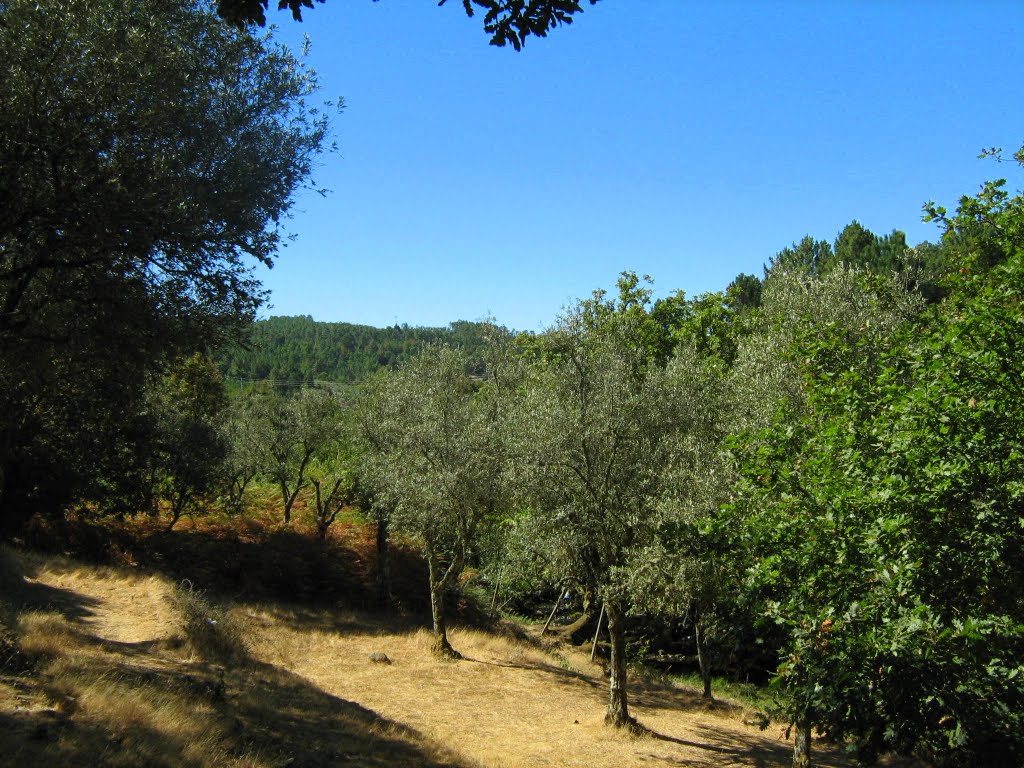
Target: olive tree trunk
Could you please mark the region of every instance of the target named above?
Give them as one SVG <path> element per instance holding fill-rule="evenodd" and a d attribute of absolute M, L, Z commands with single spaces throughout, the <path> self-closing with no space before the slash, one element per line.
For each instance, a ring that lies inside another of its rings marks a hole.
<path fill-rule="evenodd" d="M 706 630 L 703 621 L 699 615 L 694 624 L 698 662 L 703 686 L 703 690 L 702 694 L 703 698 L 710 700 L 713 698 L 712 693 L 712 675 L 711 662 L 707 645 Z"/>
<path fill-rule="evenodd" d="M 445 592 L 454 573 L 460 570 L 457 559 L 446 569 L 442 569 L 436 554 L 428 545 L 427 550 L 428 572 L 430 587 L 430 596 L 434 638 L 432 651 L 435 656 L 450 659 L 461 659 L 461 655 L 452 647 L 448 639 L 444 603 Z"/>
<path fill-rule="evenodd" d="M 608 601 L 605 606 L 605 613 L 607 617 L 611 652 L 610 663 L 609 706 L 605 718 L 606 724 L 616 727 L 630 727 L 636 723 L 628 714 L 627 687 L 626 653 L 624 611 L 616 601 Z"/>

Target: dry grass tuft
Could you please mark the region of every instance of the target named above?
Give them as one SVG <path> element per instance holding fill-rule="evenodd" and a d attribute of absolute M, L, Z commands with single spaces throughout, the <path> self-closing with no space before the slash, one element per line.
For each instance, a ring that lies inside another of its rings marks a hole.
<path fill-rule="evenodd" d="M 196 656 L 207 661 L 223 663 L 243 663 L 249 655 L 246 643 L 246 630 L 243 624 L 228 611 L 213 601 L 203 591 L 196 589 L 187 581 L 178 584 L 171 594 L 172 604 L 181 617 L 181 626 L 187 646 Z"/>
<path fill-rule="evenodd" d="M 17 625 L 20 650 L 32 656 L 53 658 L 70 655 L 77 652 L 82 645 L 82 636 L 64 615 L 55 612 L 31 611 L 20 615 Z"/>

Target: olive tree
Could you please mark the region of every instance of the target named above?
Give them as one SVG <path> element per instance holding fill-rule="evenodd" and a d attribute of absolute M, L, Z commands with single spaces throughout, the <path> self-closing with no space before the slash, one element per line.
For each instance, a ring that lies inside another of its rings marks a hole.
<path fill-rule="evenodd" d="M 219 423 L 219 439 L 227 446 L 219 480 L 220 491 L 228 514 L 240 514 L 244 511 L 247 492 L 251 484 L 260 474 L 263 463 L 263 445 L 264 437 L 259 420 L 259 394 L 245 391 L 230 399 Z"/>
<path fill-rule="evenodd" d="M 171 516 L 167 530 L 172 529 L 185 511 L 193 512 L 198 506 L 199 500 L 213 491 L 222 472 L 228 447 L 219 428 L 225 403 L 223 383 L 212 361 L 199 355 L 195 355 L 176 366 L 170 375 L 153 388 L 149 400 L 153 423 L 150 455 L 155 494 L 169 504 Z"/>
<path fill-rule="evenodd" d="M 554 327 L 537 339 L 515 408 L 510 409 L 514 482 L 525 508 L 530 509 L 533 534 L 544 539 L 559 558 L 561 573 L 600 596 L 604 603 L 611 643 L 611 676 L 607 723 L 616 726 L 632 726 L 627 697 L 625 623 L 630 606 L 625 571 L 631 553 L 649 541 L 654 532 L 655 508 L 678 450 L 675 436 L 693 421 L 691 390 L 678 384 L 682 370 L 671 364 L 663 369 L 651 363 L 645 335 L 647 315 L 634 301 L 619 307 L 599 293 L 569 310 Z"/>
<path fill-rule="evenodd" d="M 723 508 L 731 496 L 735 479 L 734 464 L 724 444 L 729 420 L 721 362 L 702 353 L 689 344 L 678 347 L 666 373 L 675 395 L 687 404 L 686 419 L 673 433 L 673 462 L 663 468 L 662 491 L 651 510 L 652 534 L 629 553 L 627 566 L 622 571 L 633 604 L 645 613 L 687 620 L 693 628 L 699 669 L 703 683 L 703 697 L 712 698 L 712 639 L 722 639 L 733 633 L 730 624 L 741 580 L 742 561 L 731 548 L 729 531 L 733 522 Z"/>
<path fill-rule="evenodd" d="M 304 388 L 289 397 L 276 392 L 263 393 L 259 398 L 255 416 L 259 436 L 262 473 L 271 479 L 277 487 L 281 496 L 284 524 L 291 523 L 293 507 L 300 493 L 311 485 L 310 469 L 318 459 L 325 459 L 335 451 L 343 437 L 343 402 L 331 390 L 323 388 Z"/>
<path fill-rule="evenodd" d="M 324 450 L 319 451 L 309 469 L 310 482 L 314 488 L 314 519 L 318 541 L 325 541 L 330 527 L 336 520 L 341 511 L 347 506 L 364 503 L 359 484 L 359 472 L 362 458 L 353 416 L 346 403 L 335 417 L 333 439 Z"/>
<path fill-rule="evenodd" d="M 458 658 L 447 637 L 447 624 L 444 603 L 446 591 L 456 583 L 472 553 L 482 526 L 499 511 L 503 503 L 502 479 L 504 466 L 503 443 L 499 429 L 497 389 L 493 382 L 467 376 L 468 358 L 457 350 L 445 347 L 429 347 L 402 368 L 380 374 L 369 383 L 360 407 L 359 424 L 365 448 L 362 477 L 374 492 L 375 503 L 387 511 L 389 527 L 420 542 L 427 560 L 435 655 Z"/>

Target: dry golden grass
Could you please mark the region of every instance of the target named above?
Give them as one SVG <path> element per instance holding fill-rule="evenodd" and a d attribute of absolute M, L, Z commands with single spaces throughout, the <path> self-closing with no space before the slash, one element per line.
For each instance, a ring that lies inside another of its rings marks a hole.
<path fill-rule="evenodd" d="M 248 615 L 257 633 L 252 645 L 255 655 L 268 663 L 295 671 L 329 693 L 356 702 L 455 750 L 468 764 L 498 768 L 529 766 L 608 768 L 650 765 L 764 766 L 789 764 L 792 744 L 745 724 L 741 707 L 725 703 L 707 704 L 696 693 L 656 681 L 634 680 L 631 689 L 631 707 L 647 732 L 639 736 L 606 728 L 603 723 L 607 689 L 602 670 L 584 653 L 571 648 L 555 655 L 527 642 L 467 629 L 456 629 L 450 634 L 453 645 L 467 658 L 462 662 L 439 661 L 430 654 L 431 635 L 422 628 L 396 632 L 388 626 L 356 615 L 316 614 L 270 609 Z M 833 754 L 818 755 L 820 766 L 848 765 Z M 388 666 L 369 661 L 371 653 L 384 653 L 394 662 Z"/>
<path fill-rule="evenodd" d="M 244 658 L 228 666 L 208 662 L 183 638 L 186 622 L 172 596 L 175 586 L 163 579 L 114 569 L 79 566 L 67 560 L 35 557 L 3 550 L 5 617 L 17 616 L 13 631 L 19 654 L 35 662 L 28 669 L 6 662 L 0 667 L 0 766 L 224 766 L 234 768 L 306 765 L 408 766 L 426 768 L 462 765 L 447 751 L 397 723 L 388 721 L 356 704 L 331 696 L 290 672 Z"/>
<path fill-rule="evenodd" d="M 525 766 L 607 768 L 639 766 L 781 766 L 790 763 L 791 742 L 746 724 L 740 707 L 723 703 L 707 706 L 696 693 L 656 680 L 632 680 L 630 692 L 633 713 L 647 730 L 640 736 L 604 727 L 607 686 L 601 669 L 576 649 L 549 649 L 511 635 L 455 628 L 450 639 L 466 660 L 451 663 L 431 656 L 431 634 L 414 624 L 356 613 L 281 606 L 217 606 L 219 619 L 245 631 L 244 655 L 229 661 L 204 655 L 189 644 L 181 601 L 172 599 L 176 585 L 160 577 L 111 568 L 85 567 L 64 559 L 32 557 L 0 550 L 0 557 L 20 575 L 4 577 L 4 596 L 21 604 L 14 633 L 20 654 L 35 661 L 30 673 L 0 667 L 0 764 L 83 766 L 370 766 L 381 768 L 519 768 Z M 818 754 L 819 766 L 847 765 L 831 752 Z M 385 653 L 392 663 L 373 663 L 370 654 Z"/>

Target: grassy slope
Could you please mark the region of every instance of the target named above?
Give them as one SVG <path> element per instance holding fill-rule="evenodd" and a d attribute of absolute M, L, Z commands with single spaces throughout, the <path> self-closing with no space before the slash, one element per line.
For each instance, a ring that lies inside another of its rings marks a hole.
<path fill-rule="evenodd" d="M 575 648 L 553 650 L 504 634 L 456 628 L 451 639 L 468 661 L 453 663 L 432 659 L 428 633 L 413 619 L 245 597 L 220 607 L 179 588 L 178 549 L 159 549 L 143 532 L 135 546 L 160 555 L 174 578 L 131 567 L 87 566 L 59 557 L 0 551 L 0 598 L 6 606 L 7 638 L 0 638 L 0 763 L 13 765 L 300 766 L 586 766 L 592 768 L 655 765 L 763 766 L 788 764 L 790 747 L 775 730 L 763 733 L 745 723 L 742 709 L 728 704 L 706 705 L 692 692 L 658 680 L 636 683 L 631 702 L 648 735 L 632 736 L 602 727 L 606 685 L 601 669 Z M 195 557 L 198 536 L 220 558 L 226 553 L 211 543 L 225 532 L 182 531 L 176 544 Z M 364 560 L 369 537 L 349 531 L 353 562 Z M 228 565 L 223 562 L 193 563 L 193 572 L 217 575 Z M 386 653 L 392 664 L 371 663 L 370 653 Z M 128 561 L 137 556 L 121 542 L 119 550 Z M 820 765 L 845 765 L 831 754 Z M 261 538 L 250 532 L 253 548 Z"/>

